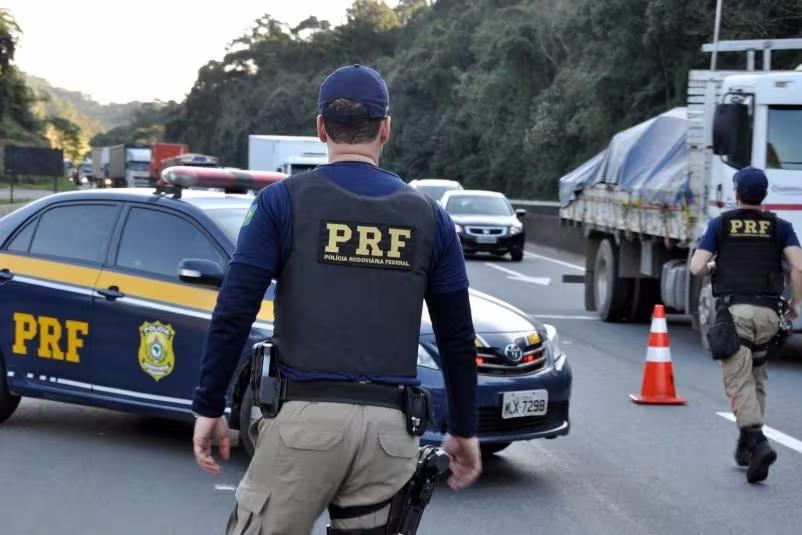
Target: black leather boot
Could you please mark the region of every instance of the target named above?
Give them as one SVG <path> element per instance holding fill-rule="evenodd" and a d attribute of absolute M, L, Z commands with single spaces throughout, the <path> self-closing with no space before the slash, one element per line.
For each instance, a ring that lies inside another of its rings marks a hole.
<path fill-rule="evenodd" d="M 770 445 L 762 430 L 761 426 L 757 426 L 747 429 L 753 441 L 749 466 L 747 470 L 747 481 L 750 483 L 755 483 L 763 481 L 768 477 L 769 471 L 769 467 L 777 460 L 777 453 Z"/>
<path fill-rule="evenodd" d="M 749 466 L 752 454 L 752 444 L 751 440 L 752 436 L 746 429 L 740 429 L 740 433 L 738 439 L 736 448 L 734 454 L 736 464 L 741 467 L 747 467 Z"/>

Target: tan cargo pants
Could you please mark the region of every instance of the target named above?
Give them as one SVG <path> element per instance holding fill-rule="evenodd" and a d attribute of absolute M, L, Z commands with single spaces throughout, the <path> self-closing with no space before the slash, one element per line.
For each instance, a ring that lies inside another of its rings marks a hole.
<path fill-rule="evenodd" d="M 255 453 L 248 470 L 236 491 L 236 504 L 227 526 L 227 535 L 308 535 L 317 519 L 330 503 L 343 507 L 378 504 L 393 496 L 412 477 L 417 459 L 419 439 L 407 433 L 405 418 L 401 411 L 387 408 L 349 404 L 292 401 L 286 403 L 275 418 L 259 420 Z M 363 529 L 384 525 L 389 512 L 389 506 L 368 516 L 338 521 L 332 526 L 341 529 Z"/>
<path fill-rule="evenodd" d="M 764 424 L 767 375 L 767 364 L 753 367 L 753 355 L 750 349 L 742 345 L 733 356 L 721 361 L 725 391 L 730 400 L 732 411 L 736 418 L 737 427 L 741 428 Z M 773 309 L 744 304 L 738 304 L 730 307 L 738 335 L 757 344 L 767 343 L 777 334 L 779 327 L 779 316 Z M 755 357 L 765 356 L 765 351 L 755 355 Z"/>

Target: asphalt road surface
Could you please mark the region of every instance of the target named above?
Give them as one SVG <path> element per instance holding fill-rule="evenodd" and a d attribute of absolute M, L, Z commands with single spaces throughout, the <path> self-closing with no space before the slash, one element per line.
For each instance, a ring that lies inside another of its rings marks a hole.
<path fill-rule="evenodd" d="M 562 273 L 581 273 L 580 269 L 529 254 L 522 263 L 479 257 L 468 262 L 472 287 L 503 299 L 557 327 L 574 372 L 571 434 L 564 438 L 517 443 L 486 463 L 483 478 L 473 487 L 458 494 L 440 486 L 418 532 L 424 534 L 616 534 L 798 534 L 802 532 L 802 390 L 802 362 L 787 360 L 770 362 L 768 425 L 777 432 L 779 458 L 766 484 L 750 485 L 731 459 L 737 430 L 721 413 L 728 413 L 718 366 L 700 351 L 696 333 L 685 323 L 669 323 L 677 387 L 690 402 L 684 407 L 636 406 L 627 399 L 640 385 L 648 325 L 603 324 L 583 310 L 581 285 L 561 284 Z M 18 412 L 0 428 L 0 531 L 3 535 L 210 534 L 221 533 L 233 499 L 233 489 L 247 466 L 241 454 L 225 466 L 223 474 L 215 479 L 196 468 L 190 452 L 191 427 L 169 421 L 46 402 L 23 400 Z M 324 533 L 322 518 L 315 533 Z"/>

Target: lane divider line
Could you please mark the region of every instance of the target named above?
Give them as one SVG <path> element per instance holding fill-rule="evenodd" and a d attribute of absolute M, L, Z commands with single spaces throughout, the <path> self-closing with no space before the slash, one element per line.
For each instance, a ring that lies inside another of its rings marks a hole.
<path fill-rule="evenodd" d="M 768 426 L 764 425 L 763 430 L 764 435 L 770 439 L 780 444 L 801 454 L 802 454 L 802 441 Z M 732 413 L 724 412 L 717 412 L 716 414 L 723 418 L 732 422 L 736 421 L 735 417 Z"/>
<path fill-rule="evenodd" d="M 595 316 L 571 315 L 546 314 L 531 313 L 529 316 L 536 319 L 564 320 L 570 320 L 593 321 L 600 321 L 599 317 Z"/>
<path fill-rule="evenodd" d="M 213 489 L 220 491 L 236 491 L 236 487 L 235 485 L 227 484 L 215 484 Z"/>
<path fill-rule="evenodd" d="M 510 269 L 489 262 L 485 262 L 484 265 L 507 274 L 509 279 L 540 285 L 547 286 L 550 284 L 550 278 L 546 277 L 536 277 L 528 276 Z"/>
<path fill-rule="evenodd" d="M 525 251 L 524 252 L 525 256 L 532 258 L 536 258 L 544 260 L 580 271 L 585 272 L 585 268 L 579 265 L 557 259 L 542 255 Z"/>

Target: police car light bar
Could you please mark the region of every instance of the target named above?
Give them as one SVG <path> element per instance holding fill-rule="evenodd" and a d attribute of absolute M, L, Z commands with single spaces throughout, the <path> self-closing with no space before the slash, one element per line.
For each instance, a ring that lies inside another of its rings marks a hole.
<path fill-rule="evenodd" d="M 175 166 L 166 168 L 162 171 L 160 180 L 157 185 L 157 192 L 170 193 L 180 197 L 180 189 L 189 188 L 218 188 L 223 189 L 227 192 L 235 192 L 244 193 L 250 189 L 257 191 L 287 177 L 284 173 L 265 171 L 252 171 L 233 168 L 213 168 L 189 166 Z"/>

